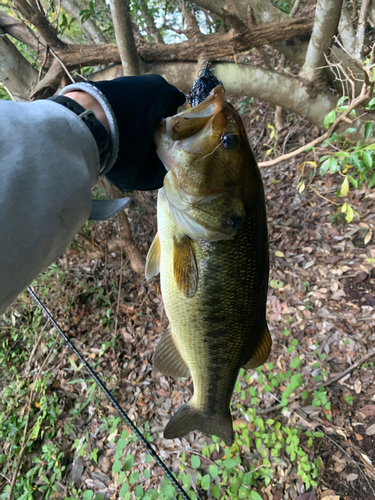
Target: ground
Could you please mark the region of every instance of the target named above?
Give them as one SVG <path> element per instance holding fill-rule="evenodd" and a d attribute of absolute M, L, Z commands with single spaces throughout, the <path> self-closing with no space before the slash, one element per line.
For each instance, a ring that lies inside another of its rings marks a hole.
<path fill-rule="evenodd" d="M 297 192 L 298 166 L 304 159 L 314 160 L 312 152 L 303 158 L 262 170 L 267 200 L 271 266 L 267 316 L 274 347 L 267 364 L 256 372 L 241 373 L 231 408 L 238 436 L 232 450 L 199 433 L 191 433 L 186 440 L 163 440 L 162 431 L 171 415 L 192 396 L 192 381 L 173 380 L 155 371 L 150 359 L 168 321 L 164 313 L 158 277 L 149 281 L 132 271 L 126 258 L 105 252 L 105 243 L 114 239 L 120 228 L 117 221 L 86 226 L 81 234 L 104 249 L 105 258 L 89 261 L 83 253 L 66 255 L 33 284 L 66 333 L 108 385 L 132 420 L 150 437 L 162 458 L 202 499 L 215 497 L 215 485 L 219 487 L 219 497 L 284 500 L 356 500 L 375 498 L 375 395 L 373 368 L 375 353 L 333 384 L 329 379 L 347 370 L 372 351 L 374 340 L 375 273 L 373 265 L 374 194 L 369 190 L 352 192 L 350 201 L 361 217 L 348 225 L 331 222 L 337 188 L 341 181 L 339 176 L 316 177 L 312 188 Z M 16 498 L 27 489 L 27 477 L 31 482 L 29 498 L 84 498 L 134 498 L 157 498 L 145 493 L 162 484 L 162 472 L 145 454 L 139 442 L 131 437 L 129 428 L 118 420 L 118 413 L 98 390 L 50 325 L 46 326 L 36 306 L 26 293 L 0 320 L 2 339 L 0 421 L 0 498 L 7 498 L 6 488 L 12 480 L 17 460 L 22 449 Z M 235 103 L 242 113 L 255 153 L 260 160 L 299 146 L 320 132 L 300 118 L 286 114 L 286 127 L 272 138 L 273 108 L 244 99 Z M 136 243 L 146 254 L 156 229 L 156 194 L 134 194 L 128 213 Z M 171 498 L 166 481 L 159 498 Z M 79 250 L 83 238 L 78 236 L 73 249 Z M 300 468 L 312 478 L 302 478 Z"/>

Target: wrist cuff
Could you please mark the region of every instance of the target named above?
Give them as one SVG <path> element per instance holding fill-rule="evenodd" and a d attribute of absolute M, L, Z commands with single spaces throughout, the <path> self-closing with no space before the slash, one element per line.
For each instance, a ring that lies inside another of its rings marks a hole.
<path fill-rule="evenodd" d="M 61 96 L 69 92 L 76 91 L 82 91 L 87 93 L 96 99 L 101 105 L 107 117 L 109 123 L 111 135 L 111 149 L 110 154 L 103 165 L 101 167 L 100 176 L 108 173 L 115 163 L 117 159 L 119 151 L 119 135 L 116 118 L 112 108 L 105 96 L 97 87 L 86 82 L 81 82 L 73 84 L 64 87 L 59 94 Z"/>

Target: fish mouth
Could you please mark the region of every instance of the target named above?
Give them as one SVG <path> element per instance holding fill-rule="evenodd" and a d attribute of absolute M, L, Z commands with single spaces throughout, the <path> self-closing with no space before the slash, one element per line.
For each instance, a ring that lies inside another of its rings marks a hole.
<path fill-rule="evenodd" d="M 164 193 L 168 203 L 170 217 L 178 228 L 193 239 L 203 239 L 209 241 L 227 240 L 233 237 L 244 219 L 244 212 L 232 213 L 230 208 L 231 202 L 231 194 L 226 186 L 216 190 L 197 181 L 191 168 L 196 169 L 201 157 L 205 158 L 210 155 L 221 145 L 220 136 L 216 137 L 211 125 L 218 114 L 222 112 L 227 104 L 223 86 L 219 84 L 213 89 L 205 100 L 198 104 L 187 108 L 181 112 L 165 119 L 155 135 L 158 155 L 168 172 L 164 179 Z M 196 162 L 190 164 L 185 162 L 183 155 L 189 159 L 196 158 Z M 226 204 L 227 199 L 229 204 L 229 214 Z"/>

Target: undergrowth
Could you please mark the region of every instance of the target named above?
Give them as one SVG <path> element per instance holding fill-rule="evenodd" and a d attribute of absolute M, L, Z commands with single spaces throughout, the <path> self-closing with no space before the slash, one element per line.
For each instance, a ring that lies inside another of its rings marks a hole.
<path fill-rule="evenodd" d="M 60 419 L 64 409 L 54 390 L 55 376 L 51 374 L 59 349 L 59 342 L 53 329 L 47 331 L 39 309 L 31 306 L 25 296 L 0 319 L 1 336 L 0 349 L 0 500 L 8 499 L 10 486 L 20 454 L 22 455 L 12 497 L 19 500 L 63 498 L 67 500 L 99 500 L 105 498 L 91 489 L 83 489 L 69 482 L 69 477 L 65 472 L 63 443 L 69 443 L 69 450 L 76 460 L 81 457 L 97 465 L 99 449 L 91 447 L 89 431 L 83 432 L 76 438 L 72 437 L 76 419 L 85 412 L 95 410 L 101 424 L 99 431 L 115 452 L 111 472 L 117 499 L 163 500 L 179 498 L 174 488 L 165 477 L 157 489 L 144 490 L 143 482 L 155 474 L 160 474 L 150 455 L 144 455 L 141 463 L 134 465 L 134 455 L 129 451 L 135 438 L 129 434 L 120 418 L 106 415 L 101 405 L 100 392 L 94 383 L 82 373 L 73 356 L 69 356 L 71 370 L 80 376 L 68 383 L 79 384 L 84 393 L 83 401 L 75 401 L 69 412 L 69 418 Z M 194 500 L 208 494 L 213 498 L 261 500 L 260 487 L 271 484 L 280 468 L 291 467 L 301 492 L 317 485 L 321 460 L 312 461 L 314 444 L 323 435 L 305 424 L 298 423 L 289 407 L 297 401 L 300 405 L 309 404 L 318 408 L 327 419 L 331 419 L 329 397 L 323 387 L 310 391 L 310 387 L 324 378 L 324 355 L 319 356 L 317 348 L 306 355 L 299 347 L 297 340 L 291 338 L 287 322 L 279 325 L 284 334 L 285 348 L 291 358 L 288 370 L 269 362 L 251 373 L 241 370 L 236 386 L 232 411 L 237 417 L 234 422 L 235 442 L 230 448 L 213 436 L 199 452 L 189 446 L 181 445 L 181 461 L 176 475 Z M 59 285 L 66 277 L 60 268 L 54 264 L 38 282 L 39 295 L 52 294 L 62 317 L 68 305 L 62 306 L 63 292 Z M 97 321 L 104 329 L 114 325 L 107 304 L 97 285 L 81 290 L 102 307 L 102 317 L 96 317 Z M 282 408 L 271 419 L 258 410 L 262 401 L 274 401 Z M 103 343 L 98 358 L 105 357 L 107 348 L 115 346 L 114 338 L 110 346 Z M 143 432 L 153 441 L 146 422 Z M 61 497 L 62 485 L 66 495 Z"/>

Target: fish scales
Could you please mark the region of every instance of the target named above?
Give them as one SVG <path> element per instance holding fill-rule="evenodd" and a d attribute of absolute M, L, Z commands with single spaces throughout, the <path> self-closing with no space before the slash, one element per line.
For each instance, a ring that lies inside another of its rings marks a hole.
<path fill-rule="evenodd" d="M 170 420 L 164 432 L 166 438 L 181 437 L 194 429 L 223 438 L 227 444 L 232 444 L 233 437 L 230 402 L 240 367 L 256 367 L 268 358 L 271 342 L 266 323 L 266 304 L 268 277 L 268 242 L 264 193 L 261 176 L 240 117 L 225 99 L 223 88 L 218 85 L 203 103 L 172 118 L 156 138 L 158 154 L 169 171 L 158 195 L 158 233 L 147 257 L 146 274 L 148 278 L 160 271 L 162 295 L 170 326 L 163 336 L 156 350 L 154 361 L 156 368 L 166 374 L 176 377 L 193 377 L 194 395 Z M 234 145 L 230 142 L 227 137 L 235 137 Z"/>
<path fill-rule="evenodd" d="M 265 309 L 268 274 L 268 255 L 264 250 L 267 236 L 255 213 L 231 240 L 208 243 L 203 240 L 195 240 L 192 244 L 198 265 L 199 281 L 197 291 L 193 298 L 187 299 L 178 289 L 173 273 L 173 247 L 172 242 L 176 229 L 175 225 L 165 212 L 167 208 L 161 193 L 158 209 L 161 218 L 165 218 L 160 226 L 159 233 L 162 251 L 161 256 L 161 283 L 164 306 L 173 331 L 181 332 L 178 341 L 181 348 L 181 353 L 190 369 L 193 378 L 195 397 L 200 407 L 214 413 L 228 408 L 239 369 L 246 364 L 255 350 L 265 326 Z M 258 239 L 254 239 L 253 234 L 258 234 Z"/>

